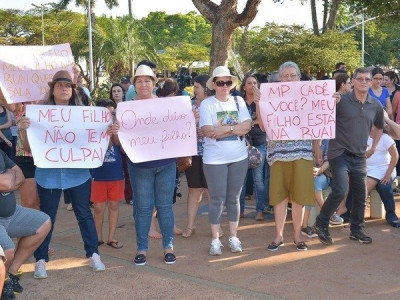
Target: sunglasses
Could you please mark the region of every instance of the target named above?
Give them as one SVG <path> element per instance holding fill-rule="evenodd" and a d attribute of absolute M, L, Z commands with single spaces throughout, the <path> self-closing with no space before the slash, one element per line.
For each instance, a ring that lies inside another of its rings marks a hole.
<path fill-rule="evenodd" d="M 223 87 L 225 84 L 227 87 L 231 87 L 233 83 L 232 80 L 224 81 L 218 80 L 220 81 L 216 81 L 215 84 L 219 87 Z"/>

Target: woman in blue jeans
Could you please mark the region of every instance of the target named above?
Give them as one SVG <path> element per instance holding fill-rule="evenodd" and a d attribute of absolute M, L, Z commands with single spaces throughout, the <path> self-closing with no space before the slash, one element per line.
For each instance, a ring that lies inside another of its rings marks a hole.
<path fill-rule="evenodd" d="M 246 75 L 243 80 L 240 86 L 240 92 L 246 103 L 247 108 L 252 119 L 251 128 L 246 137 L 249 143 L 254 146 L 260 151 L 262 160 L 260 165 L 256 168 L 251 170 L 255 187 L 256 207 L 256 214 L 255 218 L 258 222 L 264 220 L 263 214 L 266 203 L 269 203 L 269 166 L 266 162 L 266 133 L 260 129 L 256 115 L 256 105 L 253 98 L 258 94 L 259 84 L 257 78 L 253 75 Z M 244 183 L 240 198 L 240 210 L 241 216 L 244 216 L 245 200 L 246 188 Z"/>
<path fill-rule="evenodd" d="M 158 220 L 162 236 L 162 243 L 164 250 L 164 260 L 166 264 L 172 264 L 176 262 L 176 257 L 173 251 L 173 232 L 174 228 L 173 199 L 175 185 L 176 171 L 176 162 L 175 158 L 171 158 L 137 163 L 132 163 L 129 159 L 128 164 L 128 169 L 134 196 L 134 207 L 133 214 L 135 222 L 137 249 L 137 253 L 134 259 L 135 265 L 145 265 L 148 248 L 148 237 L 154 206 L 157 211 Z M 143 100 L 150 101 L 156 97 L 153 92 L 157 79 L 152 69 L 145 65 L 139 65 L 132 80 L 137 94 L 133 100 Z M 119 123 L 117 120 L 113 126 L 113 142 L 119 145 L 118 135 Z"/>
<path fill-rule="evenodd" d="M 50 216 L 52 225 L 50 232 L 34 254 L 36 260 L 34 278 L 40 279 L 47 278 L 46 264 L 49 260 L 49 246 L 51 239 L 61 194 L 63 192 L 70 197 L 75 216 L 78 222 L 87 258 L 90 258 L 90 265 L 94 271 L 102 271 L 106 269 L 102 262 L 98 253 L 98 240 L 93 217 L 89 204 L 90 197 L 91 179 L 89 169 L 66 168 L 42 168 L 36 167 L 35 176 L 40 202 L 40 210 L 44 212 Z M 63 70 L 57 72 L 53 77 L 52 81 L 48 83 L 50 87 L 49 96 L 45 103 L 47 105 L 82 105 L 75 91 L 75 86 L 68 71 Z M 29 146 L 26 130 L 29 126 L 29 119 L 26 117 L 22 117 L 19 123 L 21 134 L 21 138 L 25 141 L 24 145 Z"/>

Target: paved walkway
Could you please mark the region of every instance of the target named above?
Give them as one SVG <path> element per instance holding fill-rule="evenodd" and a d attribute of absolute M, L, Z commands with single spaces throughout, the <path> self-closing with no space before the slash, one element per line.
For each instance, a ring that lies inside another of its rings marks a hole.
<path fill-rule="evenodd" d="M 309 251 L 298 252 L 292 243 L 292 227 L 289 219 L 285 229 L 285 245 L 276 252 L 268 252 L 265 247 L 274 237 L 274 223 L 271 215 L 267 216 L 268 220 L 261 222 L 254 221 L 254 201 L 247 201 L 246 217 L 240 221 L 239 235 L 245 250 L 239 254 L 230 253 L 228 246 L 228 227 L 225 219 L 222 227 L 226 234 L 222 239 L 224 246 L 223 256 L 213 257 L 208 254 L 211 237 L 207 217 L 203 206 L 197 219 L 196 233 L 188 239 L 177 236 L 174 242 L 178 261 L 173 265 L 166 265 L 163 261 L 163 252 L 160 240 L 151 240 L 146 266 L 135 266 L 132 262 L 135 252 L 135 238 L 131 206 L 121 202 L 119 224 L 116 237 L 125 244 L 122 249 L 117 250 L 105 245 L 100 246 L 100 254 L 107 267 L 105 272 L 96 273 L 92 272 L 84 255 L 83 246 L 74 213 L 65 210 L 65 205 L 61 201 L 51 246 L 56 251 L 48 265 L 48 278 L 43 280 L 33 280 L 33 258 L 22 267 L 24 273 L 21 282 L 25 290 L 16 299 L 219 299 L 392 299 L 398 299 L 400 294 L 400 230 L 388 226 L 384 220 L 367 220 L 366 227 L 373 239 L 372 245 L 363 245 L 348 239 L 348 233 L 340 225 L 330 229 L 336 244 L 329 247 L 324 246 L 316 239 L 308 241 Z M 174 206 L 177 226 L 184 227 L 186 218 L 186 183 L 182 179 L 182 197 Z M 107 222 L 103 233 L 107 233 Z"/>

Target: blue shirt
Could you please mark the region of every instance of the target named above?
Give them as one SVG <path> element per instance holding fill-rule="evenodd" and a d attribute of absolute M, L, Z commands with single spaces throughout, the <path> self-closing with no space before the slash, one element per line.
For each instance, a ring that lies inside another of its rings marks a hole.
<path fill-rule="evenodd" d="M 99 167 L 92 170 L 92 176 L 94 181 L 111 181 L 122 180 L 124 179 L 122 159 L 121 151 L 119 146 L 113 145 L 107 150 L 103 163 L 103 165 Z"/>
<path fill-rule="evenodd" d="M 41 187 L 49 189 L 66 189 L 81 185 L 87 181 L 91 177 L 89 169 L 67 168 L 42 168 L 36 167 L 35 176 L 36 181 Z"/>

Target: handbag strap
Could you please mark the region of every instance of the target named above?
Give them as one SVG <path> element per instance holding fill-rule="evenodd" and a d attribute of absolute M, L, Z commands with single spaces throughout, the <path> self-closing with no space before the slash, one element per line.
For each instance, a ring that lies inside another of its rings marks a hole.
<path fill-rule="evenodd" d="M 238 103 L 237 97 L 235 94 L 234 99 L 234 100 L 236 104 L 238 115 L 239 121 L 240 119 L 240 111 Z M 239 136 L 241 141 L 242 139 L 243 141 L 243 136 Z M 246 138 L 246 141 L 249 145 L 249 143 Z"/>

